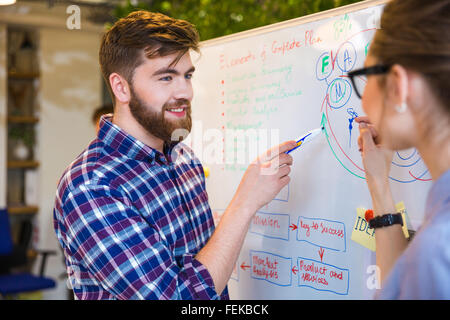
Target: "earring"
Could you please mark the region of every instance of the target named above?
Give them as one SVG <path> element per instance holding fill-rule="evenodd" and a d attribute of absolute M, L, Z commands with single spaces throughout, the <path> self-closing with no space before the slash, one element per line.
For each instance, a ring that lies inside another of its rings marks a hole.
<path fill-rule="evenodd" d="M 400 105 L 396 105 L 395 108 L 395 110 L 399 113 L 403 113 L 407 110 L 408 106 L 406 102 L 404 102 Z"/>

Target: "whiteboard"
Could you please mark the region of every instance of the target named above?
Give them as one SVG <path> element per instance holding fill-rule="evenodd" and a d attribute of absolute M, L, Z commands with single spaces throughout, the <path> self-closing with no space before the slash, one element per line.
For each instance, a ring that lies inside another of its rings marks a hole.
<path fill-rule="evenodd" d="M 290 183 L 267 205 L 259 210 L 252 222 L 229 283 L 230 299 L 370 299 L 375 292 L 374 286 L 369 284 L 375 273 L 370 266 L 375 264 L 375 253 L 350 239 L 355 224 L 357 207 L 371 208 L 371 201 L 364 177 L 364 171 L 357 144 L 358 128 L 353 119 L 358 115 L 363 115 L 360 99 L 356 96 L 346 73 L 362 66 L 371 40 L 378 25 L 384 1 L 365 1 L 356 4 L 225 37 L 203 42 L 201 55 L 193 59 L 195 65 L 193 111 L 193 127 L 187 142 L 210 172 L 206 182 L 209 199 L 216 223 L 228 205 L 248 164 L 260 153 L 281 142 L 294 139 L 312 129 L 325 125 L 326 133 L 291 153 L 294 159 Z M 416 230 L 422 220 L 427 192 L 431 184 L 429 172 L 415 149 L 395 153 L 390 174 L 392 188 L 396 202 L 403 201 L 406 207 L 408 228 Z"/>

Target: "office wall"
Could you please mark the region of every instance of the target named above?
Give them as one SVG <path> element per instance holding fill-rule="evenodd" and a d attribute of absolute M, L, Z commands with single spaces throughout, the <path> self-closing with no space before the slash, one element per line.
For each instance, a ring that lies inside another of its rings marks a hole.
<path fill-rule="evenodd" d="M 38 170 L 38 180 L 39 212 L 34 220 L 35 224 L 35 236 L 33 240 L 34 245 L 41 249 L 55 249 L 59 255 L 49 257 L 45 274 L 59 281 L 56 289 L 43 291 L 43 299 L 65 299 L 67 291 L 65 279 L 58 280 L 60 276 L 65 274 L 65 267 L 53 227 L 53 206 L 57 183 L 63 171 L 86 146 L 95 135 L 95 128 L 91 121 L 92 111 L 101 104 L 102 98 L 101 74 L 98 64 L 98 50 L 103 27 L 85 20 L 87 13 L 81 8 L 81 29 L 68 30 L 66 22 L 69 15 L 65 12 L 67 5 L 57 4 L 50 8 L 43 3 L 27 2 L 10 6 L 0 7 L 0 144 L 1 148 L 0 157 L 0 207 L 6 206 L 6 138 L 6 116 L 7 112 L 6 97 L 6 26 L 11 25 L 29 27 L 38 30 L 40 41 L 39 61 L 41 72 L 38 102 L 40 106 L 36 154 L 36 158 L 41 164 Z M 40 261 L 35 265 L 36 271 Z"/>
<path fill-rule="evenodd" d="M 98 50 L 100 39 L 100 33 L 86 32 L 66 29 L 42 28 L 40 32 L 41 62 L 42 73 L 41 80 L 41 103 L 39 131 L 39 158 L 41 163 L 40 172 L 40 211 L 38 217 L 39 236 L 38 243 L 40 247 L 59 250 L 53 227 L 53 207 L 57 183 L 63 171 L 86 146 L 95 135 L 95 129 L 91 121 L 92 112 L 101 102 L 102 91 L 100 70 L 98 64 Z M 49 275 L 57 276 L 63 272 L 62 256 L 51 258 L 47 268 Z M 53 298 L 49 292 L 45 298 Z"/>

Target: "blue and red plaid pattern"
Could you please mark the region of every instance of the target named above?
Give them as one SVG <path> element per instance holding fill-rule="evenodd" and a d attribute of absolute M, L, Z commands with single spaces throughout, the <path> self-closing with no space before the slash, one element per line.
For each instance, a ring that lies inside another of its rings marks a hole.
<path fill-rule="evenodd" d="M 110 118 L 103 116 L 98 136 L 66 169 L 58 185 L 54 210 L 54 226 L 57 237 L 63 249 L 70 279 L 76 298 L 81 299 L 228 299 L 227 288 L 220 297 L 215 291 L 213 281 L 208 271 L 194 256 L 204 246 L 214 231 L 214 222 L 208 202 L 202 165 L 182 142 L 170 148 L 165 155 L 135 139 L 110 122 Z"/>

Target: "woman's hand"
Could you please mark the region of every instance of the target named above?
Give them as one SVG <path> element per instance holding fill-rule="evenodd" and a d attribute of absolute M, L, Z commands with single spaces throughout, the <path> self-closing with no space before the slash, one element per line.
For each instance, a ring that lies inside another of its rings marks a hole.
<path fill-rule="evenodd" d="M 387 149 L 380 143 L 378 134 L 376 130 L 370 122 L 368 117 L 357 117 L 355 120 L 359 125 L 360 136 L 358 138 L 359 151 L 361 152 L 364 166 L 366 173 L 366 178 L 380 182 L 388 180 L 393 155 L 393 151 Z"/>
<path fill-rule="evenodd" d="M 396 212 L 395 203 L 392 196 L 389 183 L 389 173 L 393 155 L 393 151 L 384 148 L 380 140 L 377 132 L 367 117 L 359 117 L 354 120 L 359 124 L 360 137 L 359 135 L 358 142 L 366 174 L 366 181 L 371 195 L 374 214 L 377 216 Z M 376 263 L 380 267 L 381 281 L 383 281 L 389 273 L 398 258 L 407 246 L 407 242 L 404 236 L 400 225 L 395 225 L 390 227 L 375 229 L 376 253 Z"/>
<path fill-rule="evenodd" d="M 395 210 L 389 184 L 389 174 L 393 155 L 393 151 L 386 149 L 379 140 L 379 136 L 376 130 L 370 122 L 368 117 L 357 117 L 355 120 L 359 125 L 360 136 L 358 138 L 358 143 L 362 158 L 363 164 L 365 169 L 366 181 L 372 197 L 373 207 L 375 214 L 383 214 Z"/>

